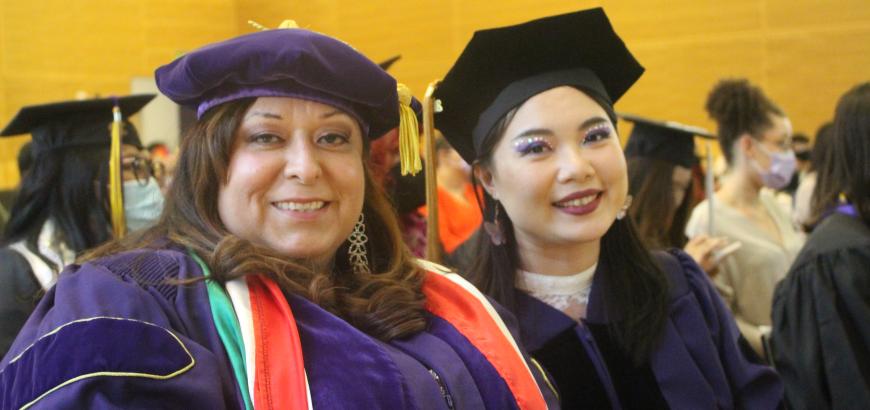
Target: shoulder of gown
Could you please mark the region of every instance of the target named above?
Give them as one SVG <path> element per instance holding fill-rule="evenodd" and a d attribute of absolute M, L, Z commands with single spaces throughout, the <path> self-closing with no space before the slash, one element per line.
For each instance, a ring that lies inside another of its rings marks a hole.
<path fill-rule="evenodd" d="M 827 408 L 857 403 L 870 403 L 870 336 L 870 327 L 867 320 L 870 315 L 870 278 L 867 268 L 870 264 L 870 228 L 848 216 L 835 214 L 825 220 L 813 233 L 783 281 L 776 288 L 772 308 L 773 326 L 771 338 L 773 360 L 785 383 L 787 403 L 794 408 Z"/>
<path fill-rule="evenodd" d="M 207 332 L 190 329 L 190 322 L 179 316 L 200 317 L 199 322 L 211 324 L 207 311 L 183 312 L 184 299 L 195 299 L 204 286 L 183 288 L 166 279 L 187 279 L 202 275 L 194 262 L 183 253 L 170 250 L 137 250 L 66 267 L 56 284 L 42 299 L 0 365 L 0 408 L 15 408 L 32 405 L 36 408 L 68 408 L 71 402 L 82 408 L 158 408 L 173 403 L 194 403 L 196 408 L 225 408 L 235 394 L 222 381 L 226 376 L 225 353 L 200 335 Z M 208 304 L 207 299 L 191 305 Z"/>
<path fill-rule="evenodd" d="M 26 259 L 20 253 L 4 246 L 0 251 L 0 298 L 0 356 L 4 356 L 10 346 L 36 305 L 42 292 L 40 285 L 36 280 Z"/>
<path fill-rule="evenodd" d="M 553 409 L 559 408 L 558 392 L 556 390 L 549 374 L 530 356 L 521 336 L 521 324 L 510 310 L 504 307 L 496 301 L 481 292 L 462 275 L 447 267 L 422 259 L 416 260 L 420 267 L 435 274 L 446 275 L 451 275 L 451 280 L 467 290 L 469 294 L 473 293 L 479 295 L 481 303 L 489 306 L 501 321 L 513 343 L 515 343 L 519 353 L 532 375 L 548 408 Z"/>
<path fill-rule="evenodd" d="M 776 408 L 782 400 L 783 389 L 780 379 L 773 369 L 760 363 L 759 359 L 753 355 L 741 336 L 734 319 L 708 277 L 692 258 L 682 250 L 673 249 L 666 252 L 655 252 L 656 258 L 668 274 L 671 284 L 670 326 L 678 337 L 664 340 L 681 341 L 692 354 L 701 373 L 708 375 L 715 388 L 714 376 L 720 369 L 724 374 L 728 388 L 732 400 L 739 408 Z M 702 336 L 700 326 L 706 327 L 707 336 Z M 710 358 L 698 361 L 703 356 L 706 351 Z M 698 315 L 703 319 L 699 322 Z"/>

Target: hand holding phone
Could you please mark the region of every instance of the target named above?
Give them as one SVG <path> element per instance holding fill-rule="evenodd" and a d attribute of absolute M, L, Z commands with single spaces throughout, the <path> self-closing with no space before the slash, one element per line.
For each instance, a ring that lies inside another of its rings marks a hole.
<path fill-rule="evenodd" d="M 712 255 L 713 263 L 717 265 L 727 256 L 741 248 L 743 242 L 735 241 L 723 247 L 713 250 Z"/>
<path fill-rule="evenodd" d="M 724 257 L 737 250 L 741 246 L 740 242 L 729 243 L 725 238 L 717 237 L 711 237 L 702 234 L 691 239 L 686 245 L 684 249 L 688 254 L 694 258 L 705 272 L 712 277 L 716 275 L 719 264 Z"/>

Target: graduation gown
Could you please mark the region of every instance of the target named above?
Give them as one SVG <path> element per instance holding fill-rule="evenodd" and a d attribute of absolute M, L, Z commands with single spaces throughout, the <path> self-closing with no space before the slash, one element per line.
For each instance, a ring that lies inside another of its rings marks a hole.
<path fill-rule="evenodd" d="M 42 293 L 42 289 L 33 274 L 29 263 L 21 254 L 9 248 L 0 248 L 0 356 L 5 355 L 18 333 L 37 304 Z"/>
<path fill-rule="evenodd" d="M 207 281 L 182 286 L 166 283 L 166 279 L 189 279 L 203 276 L 199 264 L 185 253 L 171 250 L 129 252 L 69 267 L 39 304 L 0 365 L 0 408 L 17 408 L 30 403 L 35 408 L 128 408 L 245 409 L 247 391 L 238 382 L 240 375 L 229 357 L 234 348 L 224 342 L 213 314 Z M 374 408 L 440 409 L 455 408 L 519 409 L 515 380 L 506 380 L 496 368 L 505 363 L 489 362 L 490 353 L 478 349 L 467 332 L 457 330 L 475 324 L 474 320 L 456 325 L 428 305 L 437 304 L 427 292 L 428 325 L 425 331 L 403 339 L 385 343 L 366 335 L 344 321 L 303 298 L 288 294 L 283 309 L 292 311 L 304 361 L 304 378 L 310 404 L 316 409 Z M 553 409 L 558 407 L 552 394 L 542 393 Z M 291 362 L 293 355 L 277 357 L 277 362 Z M 260 378 L 250 391 L 263 389 Z M 503 326 L 515 327 L 509 315 Z M 263 329 L 272 332 L 276 327 L 268 323 Z M 278 385 L 275 394 L 290 387 Z M 536 395 L 542 394 L 532 380 Z M 255 356 L 259 370 L 261 356 Z"/>
<path fill-rule="evenodd" d="M 870 228 L 854 217 L 835 212 L 815 229 L 785 278 L 776 289 L 773 307 L 773 327 L 771 336 L 772 356 L 785 385 L 786 401 L 793 409 L 870 409 Z"/>
<path fill-rule="evenodd" d="M 660 344 L 646 364 L 636 368 L 608 334 L 607 325 L 611 320 L 603 307 L 600 281 L 608 267 L 598 264 L 587 308 L 587 317 L 579 323 L 556 309 L 522 292 L 518 292 L 517 318 L 520 323 L 522 339 L 529 352 L 551 374 L 559 392 L 563 408 L 618 409 L 656 409 L 661 408 L 684 409 L 732 409 L 736 408 L 769 409 L 776 408 L 782 399 L 782 386 L 775 372 L 769 367 L 750 362 L 738 343 L 739 333 L 732 317 L 706 276 L 689 256 L 680 251 L 656 253 L 671 281 L 669 315 L 662 333 Z"/>
<path fill-rule="evenodd" d="M 56 268 L 46 263 L 46 259 L 55 265 L 62 267 L 75 260 L 75 254 L 65 244 L 52 219 L 48 219 L 42 226 L 35 245 L 39 250 L 40 256 L 22 240 L 0 248 L 0 357 L 6 353 L 21 328 L 41 297 L 54 283 L 58 272 Z"/>

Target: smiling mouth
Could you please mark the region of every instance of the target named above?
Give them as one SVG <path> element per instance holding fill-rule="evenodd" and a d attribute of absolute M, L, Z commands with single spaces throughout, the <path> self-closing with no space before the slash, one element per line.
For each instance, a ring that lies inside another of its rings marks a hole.
<path fill-rule="evenodd" d="M 297 212 L 314 212 L 319 210 L 323 208 L 328 205 L 328 202 L 322 201 L 295 202 L 293 201 L 282 201 L 280 202 L 273 202 L 272 205 L 277 208 L 281 210 L 287 210 Z"/>
<path fill-rule="evenodd" d="M 554 206 L 561 208 L 571 208 L 582 207 L 588 205 L 597 199 L 601 196 L 602 192 L 597 193 L 593 194 L 582 197 L 554 203 Z"/>

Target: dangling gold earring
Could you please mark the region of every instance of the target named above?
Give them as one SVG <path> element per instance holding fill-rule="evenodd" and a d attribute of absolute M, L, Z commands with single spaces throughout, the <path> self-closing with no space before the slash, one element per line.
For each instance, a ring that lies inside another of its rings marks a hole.
<path fill-rule="evenodd" d="M 624 204 L 618 212 L 617 211 L 616 218 L 617 220 L 621 220 L 624 219 L 627 214 L 627 212 L 631 205 L 633 199 L 632 195 L 627 195 L 626 199 Z"/>

